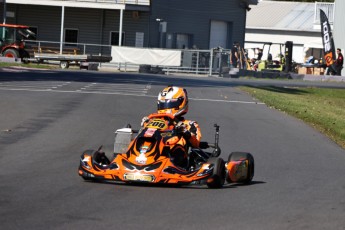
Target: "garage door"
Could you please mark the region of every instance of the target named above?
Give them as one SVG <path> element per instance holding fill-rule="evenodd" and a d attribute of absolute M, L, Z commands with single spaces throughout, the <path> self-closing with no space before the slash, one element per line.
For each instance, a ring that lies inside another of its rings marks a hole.
<path fill-rule="evenodd" d="M 210 47 L 208 48 L 214 48 L 219 46 L 222 47 L 226 48 L 227 46 L 227 39 L 228 29 L 227 22 L 223 21 L 219 21 L 213 20 L 211 21 L 210 36 Z"/>

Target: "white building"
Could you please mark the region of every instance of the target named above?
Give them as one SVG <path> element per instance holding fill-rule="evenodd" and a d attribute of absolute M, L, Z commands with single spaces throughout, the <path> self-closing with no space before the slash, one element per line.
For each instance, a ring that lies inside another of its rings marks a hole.
<path fill-rule="evenodd" d="M 342 49 L 343 52 L 342 52 L 344 55 L 345 47 L 345 28 L 344 30 L 345 19 L 344 15 L 345 9 L 345 1 L 343 0 L 336 0 L 335 3 L 334 23 L 334 30 L 333 32 L 334 40 L 336 48 L 338 48 Z M 342 72 L 342 75 L 344 75 L 344 69 Z"/>
<path fill-rule="evenodd" d="M 256 5 L 251 6 L 251 10 L 247 13 L 247 17 L 245 41 L 245 47 L 249 52 L 249 57 L 254 57 L 253 48 L 263 48 L 264 43 L 276 43 L 285 44 L 286 41 L 292 41 L 294 45 L 293 48 L 293 60 L 298 63 L 304 63 L 306 58 L 313 56 L 317 59 L 322 58 L 322 45 L 320 21 L 320 9 L 324 9 L 332 26 L 334 18 L 334 3 L 317 3 L 273 1 L 261 1 Z M 281 52 L 278 44 L 273 44 L 270 49 L 273 59 L 278 59 L 278 53 L 284 53 L 284 48 L 283 46 Z M 266 45 L 263 54 L 263 59 L 267 59 L 268 49 L 269 45 Z"/>

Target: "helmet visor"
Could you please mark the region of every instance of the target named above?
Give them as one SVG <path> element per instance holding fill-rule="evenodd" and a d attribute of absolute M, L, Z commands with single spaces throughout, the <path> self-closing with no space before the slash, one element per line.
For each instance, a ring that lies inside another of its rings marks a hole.
<path fill-rule="evenodd" d="M 181 97 L 177 99 L 170 99 L 159 101 L 158 102 L 158 110 L 171 109 L 179 109 L 183 101 L 183 98 Z"/>

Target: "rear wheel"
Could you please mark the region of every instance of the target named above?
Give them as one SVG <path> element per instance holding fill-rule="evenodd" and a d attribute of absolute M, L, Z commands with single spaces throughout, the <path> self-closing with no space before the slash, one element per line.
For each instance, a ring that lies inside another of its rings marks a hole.
<path fill-rule="evenodd" d="M 19 52 L 17 50 L 13 49 L 8 49 L 4 51 L 3 56 L 9 58 L 19 58 Z"/>
<path fill-rule="evenodd" d="M 248 167 L 247 178 L 244 180 L 240 182 L 244 183 L 250 183 L 252 180 L 254 176 L 254 158 L 251 153 L 245 152 L 232 152 L 229 156 L 228 160 L 229 162 L 234 161 L 243 161 L 247 160 L 248 162 Z M 228 183 L 232 182 L 228 176 L 227 179 Z"/>
<path fill-rule="evenodd" d="M 221 158 L 216 158 L 212 157 L 206 162 L 213 165 L 213 172 L 211 177 L 207 179 L 207 186 L 210 188 L 221 188 L 223 185 L 225 181 L 225 173 L 226 175 L 225 167 L 225 163 L 223 159 Z"/>
<path fill-rule="evenodd" d="M 60 61 L 60 68 L 63 69 L 68 69 L 69 67 L 69 62 L 67 61 Z"/>

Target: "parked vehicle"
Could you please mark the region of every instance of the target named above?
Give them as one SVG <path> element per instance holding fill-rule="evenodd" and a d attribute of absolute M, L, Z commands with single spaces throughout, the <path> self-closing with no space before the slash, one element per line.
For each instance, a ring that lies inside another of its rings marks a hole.
<path fill-rule="evenodd" d="M 30 58 L 29 52 L 26 50 L 25 41 L 26 40 L 31 39 L 35 39 L 36 35 L 31 31 L 30 31 L 28 26 L 22 25 L 4 24 L 0 24 L 0 55 L 5 57 L 12 58 L 19 58 L 23 60 L 29 58 Z"/>

